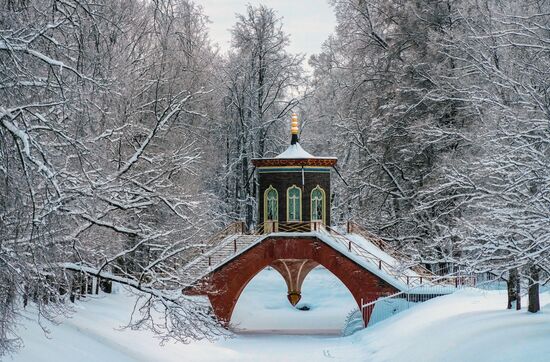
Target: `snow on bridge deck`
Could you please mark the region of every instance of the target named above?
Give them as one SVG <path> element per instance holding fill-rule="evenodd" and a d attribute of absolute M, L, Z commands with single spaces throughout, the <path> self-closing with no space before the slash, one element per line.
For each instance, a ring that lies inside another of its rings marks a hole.
<path fill-rule="evenodd" d="M 217 245 L 185 266 L 184 269 L 198 268 L 193 280 L 199 280 L 252 248 L 268 238 L 279 237 L 290 237 L 294 238 L 313 237 L 321 241 L 400 291 L 412 294 L 436 294 L 440 295 L 453 293 L 456 289 L 454 285 L 431 282 L 425 275 L 421 275 L 410 268 L 404 266 L 403 262 L 395 258 L 361 235 L 350 233 L 344 235 L 332 233 L 328 231 L 312 231 L 310 232 L 277 232 L 260 235 L 233 234 L 226 237 Z M 408 284 L 409 280 L 416 281 Z M 348 243 L 354 247 L 347 247 Z M 361 255 L 356 251 L 360 251 Z"/>

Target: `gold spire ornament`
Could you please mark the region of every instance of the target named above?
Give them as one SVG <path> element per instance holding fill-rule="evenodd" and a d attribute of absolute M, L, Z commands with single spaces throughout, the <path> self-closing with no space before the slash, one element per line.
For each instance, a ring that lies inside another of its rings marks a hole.
<path fill-rule="evenodd" d="M 291 119 L 291 134 L 296 135 L 299 133 L 298 121 L 298 117 L 296 113 L 293 113 Z"/>
<path fill-rule="evenodd" d="M 291 117 L 291 143 L 292 145 L 298 143 L 299 126 L 298 125 L 298 117 L 296 113 L 293 113 Z"/>

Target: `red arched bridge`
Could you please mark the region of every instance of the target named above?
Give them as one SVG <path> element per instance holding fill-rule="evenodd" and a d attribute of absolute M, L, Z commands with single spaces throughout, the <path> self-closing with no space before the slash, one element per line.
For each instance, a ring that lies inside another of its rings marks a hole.
<path fill-rule="evenodd" d="M 240 294 L 251 279 L 267 266 L 271 266 L 279 272 L 287 284 L 289 301 L 293 306 L 300 300 L 302 283 L 309 272 L 318 265 L 322 265 L 336 276 L 350 291 L 363 313 L 363 319 L 366 327 L 370 319 L 372 308 L 363 307 L 380 298 L 399 295 L 406 292 L 409 299 L 422 300 L 422 295 L 433 294 L 434 287 L 438 286 L 438 295 L 451 293 L 458 278 L 452 282 L 447 278 L 443 280 L 424 268 L 413 263 L 406 257 L 355 223 L 348 223 L 347 232 L 339 232 L 322 224 L 278 225 L 278 232 L 263 233 L 264 229 L 273 230 L 262 225 L 257 233 L 246 234 L 241 223 L 235 223 L 216 236 L 211 248 L 183 267 L 183 271 L 192 283 L 184 291 L 185 295 L 207 295 L 215 314 L 222 323 L 228 325 Z"/>

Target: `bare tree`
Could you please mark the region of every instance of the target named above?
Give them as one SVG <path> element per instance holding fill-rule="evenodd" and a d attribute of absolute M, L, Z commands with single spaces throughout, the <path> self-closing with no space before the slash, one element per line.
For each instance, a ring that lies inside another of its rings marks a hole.
<path fill-rule="evenodd" d="M 292 108 L 298 105 L 300 86 L 303 79 L 301 72 L 302 56 L 292 55 L 286 51 L 289 41 L 288 36 L 284 33 L 281 19 L 277 17 L 275 11 L 262 5 L 256 7 L 249 5 L 245 14 L 238 14 L 236 23 L 232 30 L 232 50 L 223 71 L 222 82 L 224 88 L 222 94 L 223 100 L 221 116 L 221 127 L 217 130 L 220 134 L 220 143 L 224 145 L 225 161 L 222 181 L 225 185 L 223 198 L 229 214 L 236 218 L 244 218 L 250 227 L 254 218 L 256 192 L 255 182 L 251 181 L 251 158 L 262 157 L 271 152 L 277 151 L 286 128 L 285 122 Z"/>
<path fill-rule="evenodd" d="M 17 340 L 11 329 L 22 305 L 19 300 L 36 302 L 43 317 L 55 317 L 67 307 L 63 303 L 69 294 L 84 292 L 78 279 L 81 272 L 120 282 L 148 294 L 150 298 L 139 316 L 140 323 L 168 336 L 182 339 L 209 336 L 219 333 L 205 306 L 190 301 L 176 292 L 188 282 L 178 271 L 178 266 L 197 251 L 204 232 L 202 220 L 208 203 L 197 204 L 203 191 L 196 165 L 208 140 L 195 137 L 212 103 L 210 92 L 212 81 L 209 68 L 216 59 L 205 32 L 206 19 L 191 2 L 163 0 L 146 3 L 138 0 L 93 2 L 84 0 L 4 2 L 0 24 L 0 173 L 2 180 L 0 191 L 0 299 L 0 352 L 12 350 Z M 166 317 L 164 325 L 150 323 L 150 308 L 162 305 Z"/>
<path fill-rule="evenodd" d="M 341 218 L 357 217 L 380 235 L 406 249 L 437 272 L 451 273 L 459 269 L 482 272 L 489 271 L 505 278 L 516 268 L 523 280 L 528 279 L 533 287 L 548 281 L 548 238 L 547 172 L 548 79 L 548 4 L 544 2 L 523 3 L 511 2 L 429 2 L 423 1 L 379 3 L 361 0 L 333 1 L 338 21 L 336 33 L 326 41 L 323 52 L 310 60 L 314 68 L 315 107 L 329 132 L 340 137 L 334 148 L 340 154 L 344 171 L 351 186 L 338 188 Z M 348 148 L 339 147 L 338 143 L 352 145 Z"/>

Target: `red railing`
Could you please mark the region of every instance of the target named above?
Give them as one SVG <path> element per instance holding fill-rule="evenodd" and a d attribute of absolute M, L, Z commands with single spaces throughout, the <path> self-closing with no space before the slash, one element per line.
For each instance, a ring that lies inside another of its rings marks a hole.
<path fill-rule="evenodd" d="M 423 276 L 430 277 L 434 276 L 433 272 L 421 265 L 412 263 L 410 257 L 399 251 L 382 239 L 369 231 L 361 225 L 353 221 L 347 221 L 347 232 L 357 234 L 368 240 L 372 243 L 391 256 L 401 261 L 406 261 L 413 265 L 408 268 L 414 271 L 418 274 Z"/>
<path fill-rule="evenodd" d="M 204 244 L 210 249 L 217 246 L 218 244 L 230 235 L 243 234 L 245 233 L 246 229 L 245 223 L 242 221 L 234 221 L 228 225 L 223 229 L 217 232 L 208 239 Z M 201 253 L 204 253 L 206 251 L 203 249 L 201 249 Z"/>
<path fill-rule="evenodd" d="M 332 227 L 326 226 L 327 231 L 333 236 L 335 240 L 346 247 L 348 251 L 360 256 L 376 266 L 382 271 L 400 281 L 407 286 L 411 286 L 418 285 L 436 278 L 435 275 L 431 274 L 407 275 L 395 265 L 390 264 L 367 250 L 345 235 L 339 232 Z M 410 269 L 410 267 L 403 267 L 402 270 Z M 376 243 L 375 245 L 379 247 Z"/>

